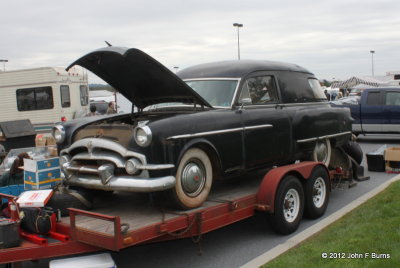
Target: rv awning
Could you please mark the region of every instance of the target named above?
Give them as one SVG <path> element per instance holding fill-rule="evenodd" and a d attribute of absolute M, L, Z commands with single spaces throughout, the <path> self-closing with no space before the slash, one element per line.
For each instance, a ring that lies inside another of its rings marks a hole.
<path fill-rule="evenodd" d="M 369 86 L 378 87 L 378 86 L 383 83 L 370 78 L 361 78 L 354 76 L 344 81 L 333 82 L 331 86 L 331 88 L 345 88 L 343 89 L 351 88 L 359 84 L 364 84 Z"/>

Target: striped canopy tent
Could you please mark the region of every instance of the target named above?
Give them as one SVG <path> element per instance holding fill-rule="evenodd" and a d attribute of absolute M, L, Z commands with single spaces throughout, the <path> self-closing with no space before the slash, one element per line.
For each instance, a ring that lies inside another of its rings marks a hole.
<path fill-rule="evenodd" d="M 331 88 L 341 88 L 346 89 L 351 88 L 359 84 L 362 84 L 370 86 L 377 87 L 379 86 L 380 82 L 372 79 L 370 78 L 361 78 L 354 76 L 344 81 L 333 82 L 331 86 Z"/>

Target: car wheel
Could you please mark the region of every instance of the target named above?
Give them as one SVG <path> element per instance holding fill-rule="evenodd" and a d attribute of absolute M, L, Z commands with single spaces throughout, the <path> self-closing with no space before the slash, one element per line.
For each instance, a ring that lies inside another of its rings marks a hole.
<path fill-rule="evenodd" d="M 178 166 L 176 174 L 176 183 L 175 188 L 171 190 L 173 199 L 176 206 L 183 209 L 192 209 L 201 206 L 207 198 L 211 188 L 213 177 L 212 164 L 207 154 L 199 148 L 192 148 L 185 152 Z"/>
<path fill-rule="evenodd" d="M 349 141 L 344 145 L 342 146 L 343 150 L 350 156 L 359 164 L 361 164 L 363 157 L 363 152 L 360 146 L 357 142 L 353 141 Z"/>
<path fill-rule="evenodd" d="M 312 156 L 312 160 L 315 161 L 324 163 L 327 166 L 329 166 L 330 161 L 331 157 L 331 145 L 329 139 L 323 139 L 325 140 L 320 140 L 316 142 Z"/>
<path fill-rule="evenodd" d="M 294 176 L 288 175 L 281 182 L 275 197 L 274 214 L 268 214 L 268 220 L 272 229 L 277 232 L 281 234 L 289 234 L 295 231 L 298 227 L 302 218 L 304 209 L 304 194 L 302 185 L 298 178 Z"/>
<path fill-rule="evenodd" d="M 310 177 L 305 183 L 305 215 L 309 218 L 314 219 L 318 218 L 324 214 L 326 210 L 328 204 L 329 198 L 329 176 L 325 168 L 321 166 L 316 166 L 312 172 Z"/>

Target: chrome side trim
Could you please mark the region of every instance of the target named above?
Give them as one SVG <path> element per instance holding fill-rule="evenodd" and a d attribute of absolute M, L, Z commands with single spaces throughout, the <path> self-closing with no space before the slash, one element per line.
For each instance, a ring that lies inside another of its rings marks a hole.
<path fill-rule="evenodd" d="M 244 127 L 244 130 L 251 130 L 256 129 L 267 128 L 271 128 L 274 126 L 270 124 L 263 124 L 265 125 L 252 126 Z"/>
<path fill-rule="evenodd" d="M 221 130 L 210 131 L 204 132 L 195 133 L 191 134 L 187 134 L 172 136 L 167 138 L 167 140 L 175 139 L 190 138 L 198 137 L 203 136 L 207 136 L 211 135 L 222 134 L 240 131 L 247 130 L 251 130 L 265 128 L 271 128 L 274 126 L 270 124 L 265 124 L 263 125 L 251 126 L 236 128 Z"/>
<path fill-rule="evenodd" d="M 346 132 L 339 133 L 328 135 L 317 137 L 316 137 L 300 140 L 295 141 L 298 143 L 305 143 L 319 140 L 323 139 L 332 138 L 340 136 L 347 135 L 353 133 L 350 131 Z"/>

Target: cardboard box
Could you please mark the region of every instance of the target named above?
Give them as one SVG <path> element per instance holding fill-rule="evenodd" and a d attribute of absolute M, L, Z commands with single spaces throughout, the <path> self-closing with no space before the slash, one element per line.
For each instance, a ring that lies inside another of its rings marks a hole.
<path fill-rule="evenodd" d="M 59 157 L 54 157 L 52 158 L 30 159 L 24 159 L 24 170 L 26 171 L 35 172 L 60 167 L 60 164 Z"/>
<path fill-rule="evenodd" d="M 26 191 L 22 193 L 21 194 L 17 200 L 19 207 L 44 207 L 47 203 L 51 197 L 53 193 L 53 190 L 49 189 L 50 190 L 42 190 Z"/>
<path fill-rule="evenodd" d="M 390 147 L 385 150 L 385 168 L 386 172 L 393 173 L 400 173 L 400 147 Z"/>
<path fill-rule="evenodd" d="M 57 183 L 61 182 L 61 174 L 59 158 L 55 156 L 54 158 L 42 159 L 24 159 L 24 182 L 25 190 L 40 189 L 49 189 L 54 187 Z"/>
<path fill-rule="evenodd" d="M 41 134 L 37 134 L 35 140 L 35 145 L 36 147 L 51 146 L 55 146 L 56 144 L 55 138 L 50 135 L 42 134 Z"/>

